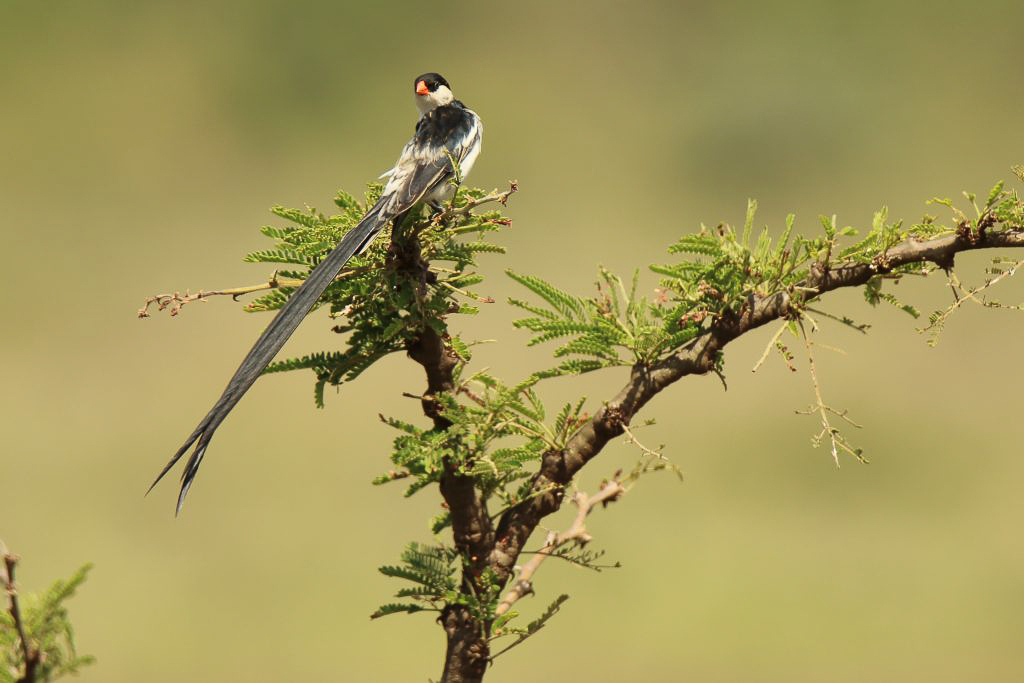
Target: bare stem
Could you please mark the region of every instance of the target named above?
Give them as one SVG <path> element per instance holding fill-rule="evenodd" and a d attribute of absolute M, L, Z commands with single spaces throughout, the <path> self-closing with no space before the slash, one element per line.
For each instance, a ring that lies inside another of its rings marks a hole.
<path fill-rule="evenodd" d="M 833 425 L 829 419 L 829 413 L 834 414 L 842 418 L 852 425 L 860 427 L 850 419 L 846 418 L 845 412 L 839 412 L 825 404 L 822 393 L 816 369 L 812 343 L 801 318 L 798 322 L 807 353 L 808 368 L 811 379 L 815 397 L 815 404 L 806 413 L 816 413 L 820 416 L 822 430 L 815 438 L 815 446 L 827 435 L 830 439 L 831 453 L 836 466 L 840 467 L 839 456 L 839 449 L 844 451 L 863 461 L 860 450 L 853 448 Z"/>
<path fill-rule="evenodd" d="M 246 286 L 216 290 L 200 290 L 195 293 L 191 293 L 186 289 L 184 294 L 177 291 L 169 294 L 160 294 L 151 296 L 146 299 L 137 314 L 139 318 L 150 317 L 149 307 L 155 305 L 158 312 L 168 309 L 171 316 L 176 316 L 184 305 L 215 296 L 229 296 L 236 300 L 241 296 L 255 292 L 276 289 L 284 287 L 300 287 L 304 281 L 300 279 L 286 278 L 279 278 L 275 272 L 267 282 Z M 361 272 L 366 272 L 367 268 L 351 268 L 342 271 L 334 280 L 337 281 Z"/>
<path fill-rule="evenodd" d="M 18 638 L 24 664 L 24 673 L 15 683 L 36 683 L 36 670 L 41 661 L 41 653 L 37 647 L 30 642 L 25 630 L 19 604 L 15 581 L 15 573 L 18 557 L 8 552 L 6 545 L 0 540 L 0 552 L 3 556 L 5 572 L 3 579 L 8 601 L 8 611 L 11 616 Z"/>
<path fill-rule="evenodd" d="M 986 307 L 992 304 L 978 298 L 979 294 L 1005 278 L 1013 276 L 1018 269 L 1024 265 L 1024 259 L 1014 263 L 1001 273 L 972 289 L 964 288 L 953 271 L 949 273 L 950 286 L 954 294 L 954 303 L 930 319 L 929 325 L 917 330 L 922 333 L 927 332 L 936 332 L 940 330 L 951 315 L 967 301 L 972 301 Z"/>
<path fill-rule="evenodd" d="M 432 223 L 439 224 L 451 217 L 469 215 L 473 209 L 481 205 L 489 203 L 498 202 L 503 206 L 507 206 L 507 202 L 510 196 L 519 190 L 517 181 L 509 181 L 509 189 L 503 192 L 493 192 L 483 197 L 476 199 L 469 199 L 466 204 L 461 207 L 456 208 L 450 206 L 433 217 Z"/>
<path fill-rule="evenodd" d="M 623 427 L 623 431 L 628 441 L 639 449 L 644 454 L 660 460 L 667 460 L 663 453 L 649 448 L 640 442 L 629 428 L 629 426 L 624 424 Z"/>
<path fill-rule="evenodd" d="M 583 545 L 592 540 L 585 526 L 586 518 L 597 505 L 606 504 L 615 500 L 626 491 L 619 481 L 613 480 L 606 483 L 597 495 L 590 496 L 582 492 L 577 492 L 572 499 L 577 506 L 578 511 L 573 523 L 567 530 L 559 533 L 549 531 L 544 545 L 520 570 L 518 576 L 495 610 L 495 615 L 500 616 L 505 613 L 520 599 L 533 592 L 532 581 L 534 575 L 541 565 L 553 552 L 566 543 L 572 542 Z"/>

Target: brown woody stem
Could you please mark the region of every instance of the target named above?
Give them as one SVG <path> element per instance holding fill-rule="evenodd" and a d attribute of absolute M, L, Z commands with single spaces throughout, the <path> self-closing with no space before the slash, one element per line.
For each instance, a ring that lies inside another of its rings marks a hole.
<path fill-rule="evenodd" d="M 661 391 L 688 375 L 699 375 L 714 371 L 720 353 L 729 342 L 770 322 L 798 315 L 807 303 L 840 288 L 861 286 L 902 266 L 930 262 L 946 269 L 952 266 L 957 253 L 980 249 L 1024 247 L 1024 227 L 1009 225 L 998 231 L 991 226 L 979 234 L 959 233 L 924 241 L 909 240 L 893 247 L 871 263 L 830 264 L 826 259 L 814 265 L 807 279 L 789 289 L 766 296 L 750 295 L 738 311 L 728 311 L 715 319 L 700 336 L 674 354 L 648 366 L 634 366 L 625 385 L 576 432 L 563 449 L 545 452 L 526 498 L 499 515 L 494 525 L 471 477 L 460 473 L 448 462 L 439 487 L 451 516 L 455 545 L 464 559 L 462 591 L 473 592 L 476 580 L 488 569 L 508 588 L 497 609 L 502 613 L 529 591 L 533 573 L 558 545 L 586 533 L 582 523 L 593 502 L 601 497 L 575 499 L 580 506 L 576 522 L 564 538 L 556 534 L 513 581 L 515 565 L 526 543 L 543 518 L 560 509 L 566 489 L 578 472 L 614 438 L 627 432 L 632 418 Z M 448 640 L 442 683 L 471 683 L 483 680 L 489 659 L 488 625 L 474 618 L 464 605 L 447 605 L 440 619 Z M 421 398 L 424 412 L 441 430 L 450 425 L 441 413 L 435 396 L 454 389 L 453 373 L 458 361 L 447 336 L 428 327 L 408 348 L 409 354 L 427 373 L 427 390 Z M 427 265 L 419 261 L 418 244 L 411 244 L 405 261 L 414 266 L 412 276 L 422 279 Z"/>

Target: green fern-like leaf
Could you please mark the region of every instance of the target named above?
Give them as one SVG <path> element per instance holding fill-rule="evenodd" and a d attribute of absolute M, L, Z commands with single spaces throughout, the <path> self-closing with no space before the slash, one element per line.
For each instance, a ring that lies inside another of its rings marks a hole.
<path fill-rule="evenodd" d="M 669 252 L 675 254 L 680 253 L 711 257 L 718 257 L 721 253 L 721 248 L 718 239 L 706 234 L 693 234 L 683 236 L 676 243 L 669 247 Z"/>
<path fill-rule="evenodd" d="M 537 277 L 517 274 L 512 271 L 506 271 L 507 275 L 528 289 L 548 303 L 555 312 L 567 317 L 582 317 L 584 310 L 584 304 L 581 300 Z"/>
<path fill-rule="evenodd" d="M 375 619 L 392 614 L 405 613 L 413 613 L 430 610 L 431 608 L 422 605 L 406 603 L 387 603 L 379 607 L 371 614 L 370 618 Z"/>

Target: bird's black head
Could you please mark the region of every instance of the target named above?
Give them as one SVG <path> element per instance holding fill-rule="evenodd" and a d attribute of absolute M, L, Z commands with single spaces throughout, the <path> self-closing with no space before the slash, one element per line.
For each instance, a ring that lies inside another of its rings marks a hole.
<path fill-rule="evenodd" d="M 421 115 L 426 115 L 439 107 L 451 104 L 454 100 L 454 96 L 446 79 L 437 73 L 430 72 L 419 76 L 415 80 L 415 103 Z"/>
<path fill-rule="evenodd" d="M 444 77 L 437 73 L 431 72 L 418 76 L 414 81 L 414 86 L 415 90 L 418 95 L 426 95 L 430 93 L 436 92 L 439 86 L 444 86 L 450 90 L 450 85 Z"/>

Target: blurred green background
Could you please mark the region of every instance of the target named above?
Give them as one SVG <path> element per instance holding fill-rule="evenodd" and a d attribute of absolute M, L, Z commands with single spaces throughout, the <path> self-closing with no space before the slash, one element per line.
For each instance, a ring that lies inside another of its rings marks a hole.
<path fill-rule="evenodd" d="M 271 204 L 329 206 L 337 187 L 356 192 L 392 163 L 416 120 L 409 86 L 416 73 L 437 69 L 486 121 L 485 147 L 470 183 L 490 188 L 518 178 L 506 258 L 486 257 L 484 290 L 502 301 L 515 290 L 501 271 L 510 266 L 588 294 L 599 262 L 622 273 L 664 259 L 664 247 L 702 222 L 741 221 L 747 196 L 761 200 L 758 222 L 778 227 L 789 210 L 811 232 L 821 212 L 862 227 L 881 204 L 913 221 L 931 196 L 986 191 L 1024 157 L 1020 2 L 593 2 L 589 3 L 39 2 L 4 0 L 0 4 L 0 196 L 5 247 L 0 536 L 23 557 L 22 587 L 35 590 L 89 560 L 97 569 L 71 607 L 82 651 L 100 658 L 80 681 L 423 680 L 440 672 L 443 635 L 428 616 L 367 618 L 398 586 L 375 572 L 413 538 L 424 542 L 439 500 L 431 491 L 403 501 L 400 489 L 368 485 L 387 465 L 391 432 L 375 419 L 379 412 L 416 418 L 417 406 L 399 393 L 423 390 L 418 369 L 402 356 L 387 359 L 315 411 L 309 374 L 277 375 L 261 380 L 219 432 L 184 514 L 173 519 L 174 479 L 142 498 L 153 476 L 201 417 L 268 319 L 220 300 L 140 321 L 134 313 L 150 293 L 256 283 L 269 273 L 239 257 L 268 243 L 257 232 Z M 893 309 L 870 310 L 856 292 L 831 297 L 827 306 L 875 324 L 866 338 L 832 325 L 822 340 L 848 351 L 818 357 L 826 397 L 867 426 L 853 437 L 873 461 L 835 468 L 827 451 L 809 446 L 815 420 L 792 414 L 812 399 L 806 370 L 792 374 L 776 359 L 750 374 L 771 330 L 744 338 L 727 353 L 728 393 L 714 377 L 689 379 L 660 396 L 644 414 L 660 422 L 641 434 L 686 470 L 686 483 L 655 475 L 590 522 L 595 543 L 625 568 L 597 575 L 551 562 L 538 576 L 538 596 L 523 605 L 531 616 L 561 591 L 573 597 L 543 634 L 499 660 L 488 680 L 910 681 L 1024 681 L 1024 564 L 1019 345 L 1024 321 L 1018 313 L 968 308 L 952 320 L 938 348 L 928 349 L 913 320 Z M 461 324 L 470 336 L 502 340 L 479 350 L 475 361 L 512 380 L 546 361 L 548 349 L 526 349 L 504 302 Z M 611 396 L 625 373 L 553 382 L 546 397 Z M 322 350 L 338 343 L 322 313 L 301 328 L 286 352 Z M 928 311 L 951 300 L 941 278 L 900 284 L 900 295 Z M 589 467 L 586 486 L 635 461 L 636 450 L 618 442 Z M 962 277 L 976 283 L 988 257 L 961 258 Z M 1012 280 L 997 295 L 1016 303 L 1024 291 Z"/>

